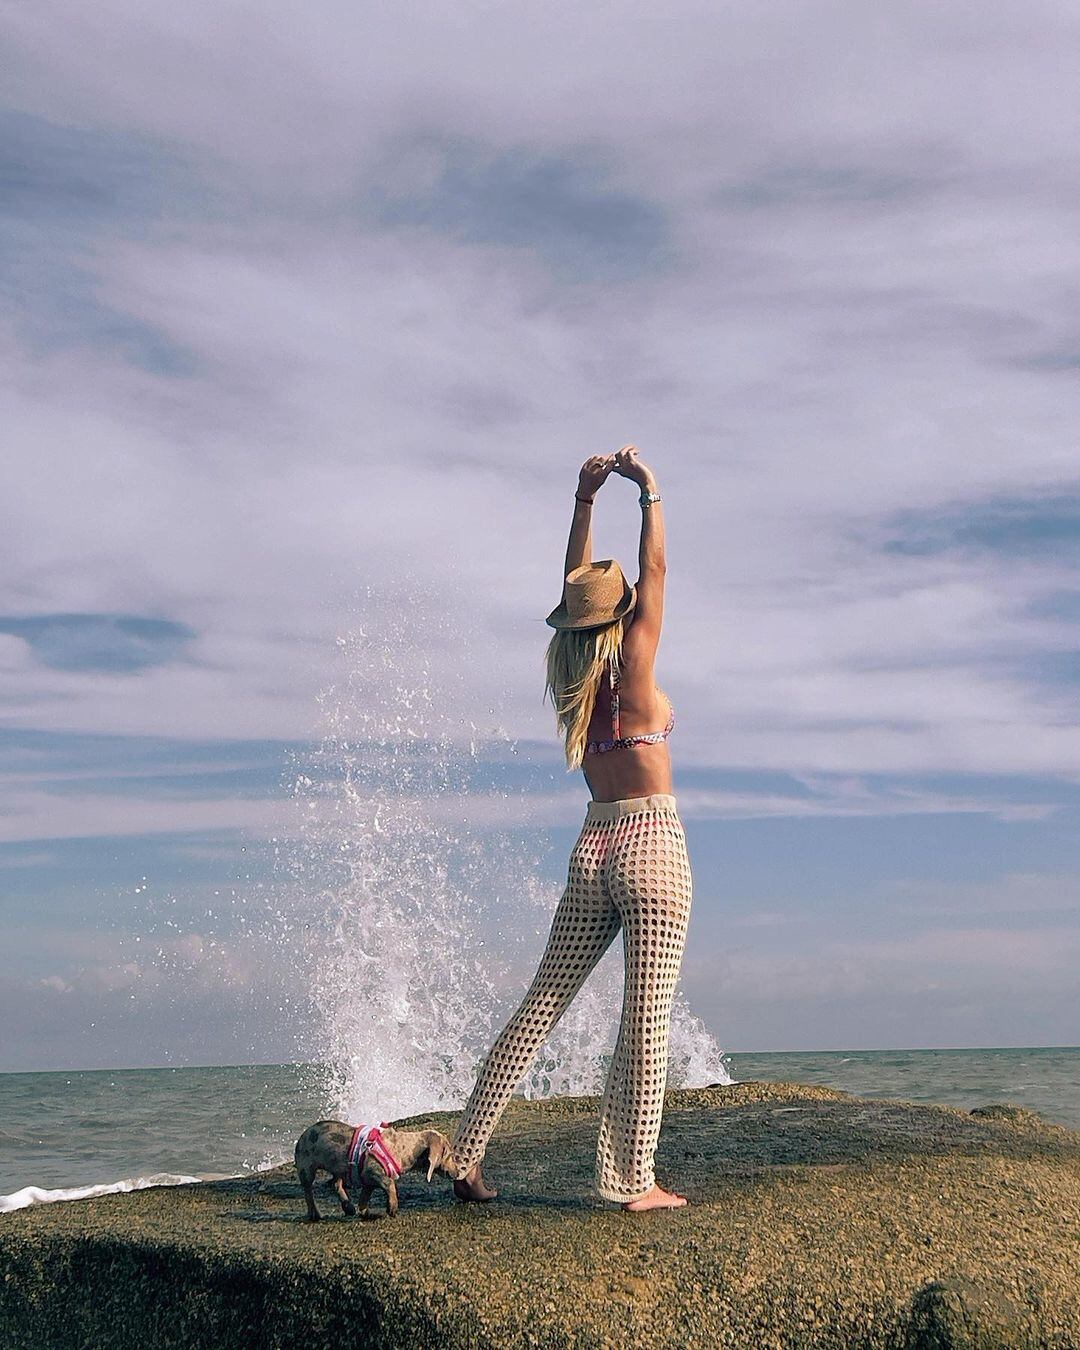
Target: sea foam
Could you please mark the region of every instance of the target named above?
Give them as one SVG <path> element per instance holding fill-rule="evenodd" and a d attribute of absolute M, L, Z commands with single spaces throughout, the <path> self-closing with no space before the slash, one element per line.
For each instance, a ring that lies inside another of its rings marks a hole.
<path fill-rule="evenodd" d="M 87 1199 L 110 1194 L 128 1192 L 158 1186 L 171 1186 L 195 1183 L 206 1178 L 166 1173 L 161 1173 L 143 1177 L 132 1178 L 111 1183 L 70 1188 L 45 1189 L 33 1186 L 27 1186 L 6 1196 L 0 1196 L 0 1213 L 14 1211 L 35 1205 L 63 1201 Z"/>

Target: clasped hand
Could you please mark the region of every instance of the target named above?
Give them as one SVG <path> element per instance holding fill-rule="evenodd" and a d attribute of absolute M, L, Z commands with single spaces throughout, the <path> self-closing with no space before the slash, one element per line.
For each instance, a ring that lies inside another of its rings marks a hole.
<path fill-rule="evenodd" d="M 593 495 L 613 471 L 643 487 L 649 475 L 648 467 L 638 457 L 637 448 L 631 444 L 610 455 L 595 455 L 586 460 L 580 471 L 578 492 L 580 496 Z"/>

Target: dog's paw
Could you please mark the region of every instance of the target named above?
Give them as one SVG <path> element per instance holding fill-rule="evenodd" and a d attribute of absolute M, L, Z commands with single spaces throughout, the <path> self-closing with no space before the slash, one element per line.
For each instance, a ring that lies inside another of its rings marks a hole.
<path fill-rule="evenodd" d="M 348 1202 L 342 1205 L 343 1213 L 348 1217 L 352 1217 L 356 1215 L 357 1209 L 353 1203 Z"/>

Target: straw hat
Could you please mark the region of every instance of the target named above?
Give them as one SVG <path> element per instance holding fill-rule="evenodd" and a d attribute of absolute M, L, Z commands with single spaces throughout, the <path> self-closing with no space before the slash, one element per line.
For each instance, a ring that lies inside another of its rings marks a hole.
<path fill-rule="evenodd" d="M 628 583 L 617 560 L 608 559 L 586 564 L 571 571 L 565 578 L 563 598 L 559 606 L 547 616 L 546 623 L 555 629 L 585 629 L 607 625 L 622 617 L 636 606 L 636 587 Z"/>

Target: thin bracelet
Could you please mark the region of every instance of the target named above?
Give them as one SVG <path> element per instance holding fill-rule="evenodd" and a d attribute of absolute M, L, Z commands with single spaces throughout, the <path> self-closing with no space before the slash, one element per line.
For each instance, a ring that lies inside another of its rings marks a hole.
<path fill-rule="evenodd" d="M 595 498 L 583 498 L 575 494 L 575 499 L 580 502 L 587 504 L 592 504 Z"/>

